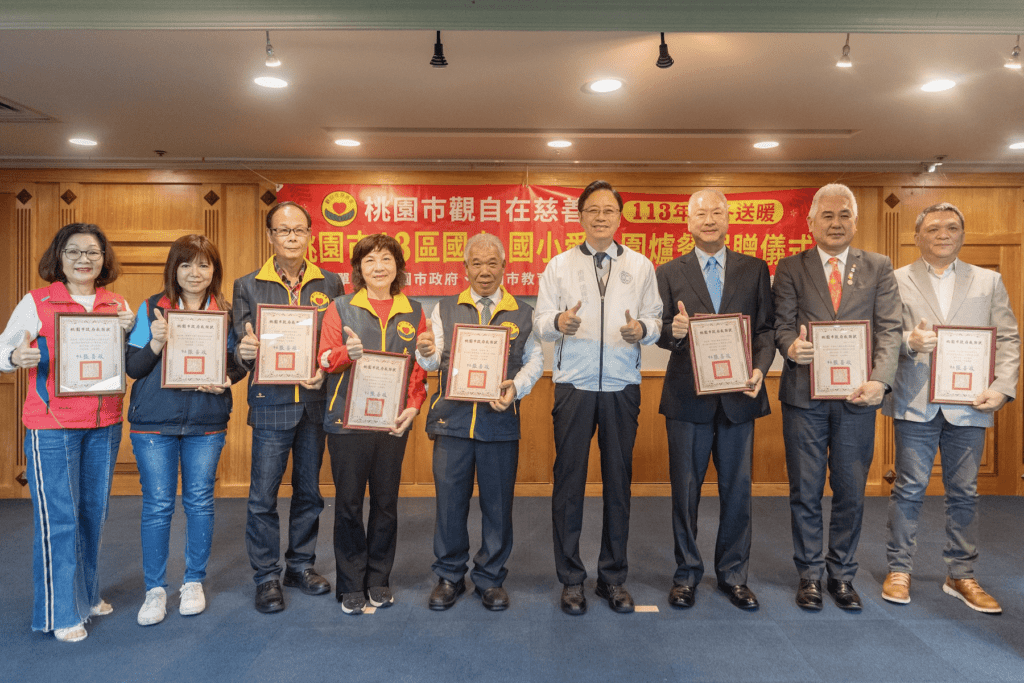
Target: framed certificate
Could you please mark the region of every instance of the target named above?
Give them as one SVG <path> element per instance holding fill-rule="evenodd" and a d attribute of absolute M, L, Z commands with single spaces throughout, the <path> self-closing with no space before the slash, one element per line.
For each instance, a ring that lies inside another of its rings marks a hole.
<path fill-rule="evenodd" d="M 167 340 L 163 349 L 161 388 L 193 389 L 208 385 L 222 385 L 227 381 L 226 367 L 228 323 L 228 313 L 224 311 L 188 311 L 171 309 L 164 312 L 167 325 Z"/>
<path fill-rule="evenodd" d="M 343 428 L 379 431 L 390 431 L 395 425 L 397 418 L 405 407 L 408 381 L 412 357 L 402 354 L 378 351 L 364 350 L 362 356 L 352 365 L 343 421 Z"/>
<path fill-rule="evenodd" d="M 124 334 L 117 315 L 86 313 L 55 313 L 56 334 L 55 395 L 60 396 L 123 394 L 126 389 L 124 354 Z"/>
<path fill-rule="evenodd" d="M 694 316 L 690 318 L 688 334 L 696 395 L 714 394 L 749 390 L 746 383 L 752 372 L 752 358 L 749 334 L 749 319 L 745 327 L 742 314 L 722 314 Z"/>
<path fill-rule="evenodd" d="M 505 378 L 509 350 L 510 332 L 509 327 L 462 324 L 454 324 L 448 378 L 445 394 L 446 399 L 461 401 L 486 402 L 499 399 L 501 394 L 500 385 Z"/>
<path fill-rule="evenodd" d="M 856 321 L 808 322 L 809 341 L 814 345 L 813 359 L 810 365 L 810 391 L 812 400 L 831 399 L 843 400 L 858 387 L 869 379 L 872 358 L 871 325 L 869 320 Z"/>
<path fill-rule="evenodd" d="M 977 395 L 989 387 L 994 380 L 996 340 L 996 327 L 973 327 L 936 325 L 937 344 L 932 355 L 931 364 L 930 401 L 936 403 L 959 404 L 972 404 Z"/>
<path fill-rule="evenodd" d="M 296 384 L 314 377 L 317 369 L 315 363 L 317 340 L 317 308 L 310 307 L 258 304 L 255 331 L 260 343 L 255 361 L 253 384 Z"/>

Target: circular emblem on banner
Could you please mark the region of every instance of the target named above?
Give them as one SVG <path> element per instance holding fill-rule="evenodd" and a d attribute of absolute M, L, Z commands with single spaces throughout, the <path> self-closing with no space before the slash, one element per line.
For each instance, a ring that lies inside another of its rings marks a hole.
<path fill-rule="evenodd" d="M 501 322 L 501 326 L 509 328 L 510 332 L 510 340 L 515 340 L 519 335 L 520 330 L 518 326 L 514 323 L 510 321 Z"/>
<path fill-rule="evenodd" d="M 355 198 L 347 192 L 341 191 L 336 191 L 327 195 L 324 199 L 321 206 L 322 215 L 329 224 L 339 227 L 347 226 L 356 218 L 357 206 Z"/>
<path fill-rule="evenodd" d="M 410 341 L 415 337 L 416 329 L 412 324 L 407 321 L 400 321 L 397 326 L 397 332 L 400 338 L 405 341 Z"/>
<path fill-rule="evenodd" d="M 330 304 L 330 300 L 328 296 L 321 292 L 313 292 L 310 296 L 310 303 L 314 306 L 318 308 L 318 310 L 324 310 Z"/>
<path fill-rule="evenodd" d="M 619 274 L 620 280 L 623 284 L 627 284 L 631 283 L 633 278 L 631 274 L 627 272 L 623 271 Z"/>

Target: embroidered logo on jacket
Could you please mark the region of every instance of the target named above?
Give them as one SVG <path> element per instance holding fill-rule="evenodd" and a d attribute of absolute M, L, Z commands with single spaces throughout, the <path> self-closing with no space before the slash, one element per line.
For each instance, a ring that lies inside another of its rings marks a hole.
<path fill-rule="evenodd" d="M 632 282 L 633 278 L 631 274 L 627 272 L 623 271 L 619 274 L 620 281 L 624 284 L 628 284 Z"/>
<path fill-rule="evenodd" d="M 320 311 L 325 310 L 330 303 L 330 300 L 328 296 L 322 292 L 312 292 L 310 296 L 310 303 Z"/>
<path fill-rule="evenodd" d="M 509 321 L 501 322 L 501 326 L 509 328 L 510 332 L 510 340 L 515 340 L 519 336 L 520 330 L 518 326 L 513 322 Z"/>
<path fill-rule="evenodd" d="M 402 321 L 398 323 L 396 330 L 400 338 L 405 341 L 410 341 L 415 337 L 416 329 L 412 324 L 407 321 Z"/>

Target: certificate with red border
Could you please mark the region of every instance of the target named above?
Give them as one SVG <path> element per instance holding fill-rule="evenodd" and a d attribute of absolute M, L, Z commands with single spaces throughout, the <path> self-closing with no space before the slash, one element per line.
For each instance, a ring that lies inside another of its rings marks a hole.
<path fill-rule="evenodd" d="M 690 354 L 696 395 L 716 394 L 748 390 L 747 381 L 752 373 L 752 357 L 749 330 L 749 317 L 738 314 L 698 315 L 690 317 L 688 332 Z"/>
<path fill-rule="evenodd" d="M 869 379 L 872 357 L 871 324 L 868 320 L 847 321 L 813 321 L 808 324 L 809 341 L 814 345 L 813 359 L 810 365 L 810 392 L 812 400 L 844 400 L 856 389 Z"/>
<path fill-rule="evenodd" d="M 454 324 L 447 385 L 445 392 L 445 399 L 461 401 L 486 402 L 500 399 L 501 393 L 500 385 L 505 379 L 509 351 L 510 331 L 509 327 L 462 324 Z"/>
<path fill-rule="evenodd" d="M 117 314 L 75 313 L 55 313 L 56 332 L 55 394 L 59 396 L 125 394 L 126 384 L 124 357 L 124 333 Z"/>
<path fill-rule="evenodd" d="M 974 399 L 995 380 L 996 327 L 944 326 L 936 324 L 933 328 L 937 336 L 937 344 L 932 354 L 931 365 L 930 401 L 934 403 L 955 404 L 973 404 Z"/>
<path fill-rule="evenodd" d="M 409 373 L 413 357 L 403 354 L 368 350 L 364 350 L 362 356 L 347 370 L 350 374 L 342 428 L 378 431 L 389 431 L 394 428 L 398 417 L 405 408 Z"/>
<path fill-rule="evenodd" d="M 195 389 L 201 386 L 226 384 L 227 378 L 227 355 L 228 313 L 224 311 L 190 311 L 171 309 L 164 312 L 167 325 L 167 340 L 162 351 L 161 388 Z"/>
<path fill-rule="evenodd" d="M 317 309 L 313 307 L 257 304 L 255 332 L 259 342 L 253 373 L 253 384 L 296 384 L 314 377 L 317 370 L 315 363 L 317 341 Z"/>

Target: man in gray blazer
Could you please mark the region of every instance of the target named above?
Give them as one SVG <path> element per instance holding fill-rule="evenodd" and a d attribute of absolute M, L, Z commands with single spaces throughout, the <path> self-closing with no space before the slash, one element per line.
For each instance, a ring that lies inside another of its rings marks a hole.
<path fill-rule="evenodd" d="M 909 591 L 919 514 L 936 454 L 940 452 L 945 493 L 947 542 L 943 552 L 948 574 L 942 590 L 982 613 L 1001 613 L 1001 607 L 974 579 L 973 565 L 978 555 L 977 477 L 985 440 L 985 429 L 994 425 L 994 412 L 1015 397 L 1020 361 L 1020 336 L 1000 274 L 968 264 L 957 258 L 965 238 L 963 213 L 951 203 L 939 203 L 923 210 L 915 224 L 915 240 L 922 258 L 895 271 L 902 300 L 903 337 L 894 389 L 883 405 L 883 413 L 894 418 L 897 478 L 889 500 L 887 556 L 889 572 L 883 586 L 882 598 L 895 603 L 910 603 Z M 937 344 L 933 325 L 996 327 L 995 380 L 975 397 L 973 405 L 936 404 L 929 401 L 932 352 Z"/>
<path fill-rule="evenodd" d="M 860 535 L 866 479 L 873 455 L 876 410 L 895 375 L 901 338 L 900 300 L 890 258 L 850 247 L 857 225 L 857 201 L 846 185 L 832 184 L 820 188 L 813 200 L 807 222 L 817 247 L 779 261 L 773 286 L 776 314 L 776 345 L 785 358 L 780 384 L 784 439 L 789 480 L 794 559 L 800 578 L 795 602 L 806 610 L 822 609 L 821 581 L 827 570 L 829 592 L 841 609 L 860 610 L 863 603 L 851 584 L 858 566 L 854 558 Z M 842 400 L 811 400 L 809 366 L 815 353 L 806 330 L 810 321 L 869 320 L 872 334 L 872 361 L 867 380 Z M 821 503 L 827 467 L 833 494 L 827 556 L 822 557 L 823 523 Z"/>

